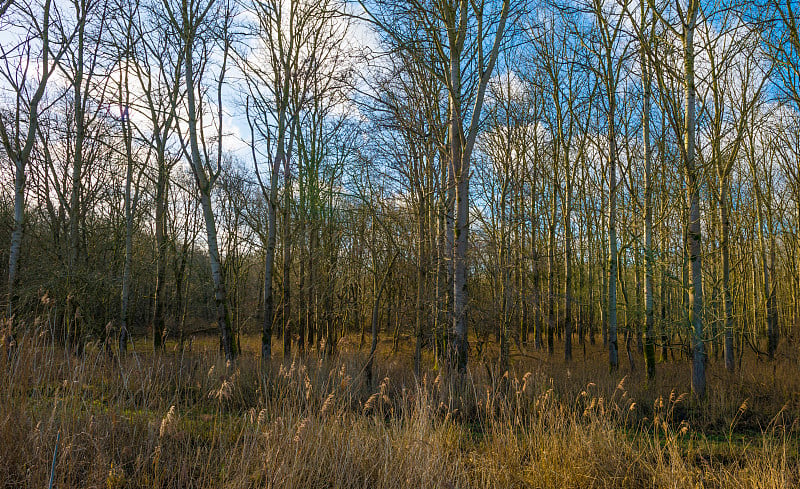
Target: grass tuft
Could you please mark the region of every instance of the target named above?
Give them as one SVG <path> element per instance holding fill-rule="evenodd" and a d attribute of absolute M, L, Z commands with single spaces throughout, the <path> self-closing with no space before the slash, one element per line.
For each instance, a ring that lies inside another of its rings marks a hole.
<path fill-rule="evenodd" d="M 54 487 L 104 487 L 110 489 L 147 487 L 394 488 L 549 487 L 600 488 L 700 487 L 709 488 L 785 488 L 800 484 L 798 457 L 798 381 L 786 368 L 786 379 L 772 379 L 772 366 L 755 362 L 734 377 L 712 371 L 708 400 L 698 403 L 680 388 L 689 385 L 686 364 L 660 364 L 658 379 L 647 382 L 635 373 L 609 375 L 600 349 L 586 361 L 568 366 L 535 358 L 538 352 L 519 357 L 514 371 L 497 374 L 484 356 L 463 379 L 430 370 L 417 380 L 409 372 L 410 359 L 402 352 L 389 358 L 390 346 L 382 345 L 376 364 L 377 385 L 368 384 L 362 372 L 367 356 L 355 348 L 341 348 L 337 358 L 325 358 L 311 351 L 305 358 L 262 366 L 256 357 L 257 343 L 232 366 L 221 361 L 213 339 L 189 352 L 145 353 L 135 350 L 121 360 L 98 348 L 88 348 L 80 358 L 45 341 L 46 335 L 30 334 L 4 347 L 0 375 L 0 487 L 47 487 L 53 451 L 60 431 Z"/>

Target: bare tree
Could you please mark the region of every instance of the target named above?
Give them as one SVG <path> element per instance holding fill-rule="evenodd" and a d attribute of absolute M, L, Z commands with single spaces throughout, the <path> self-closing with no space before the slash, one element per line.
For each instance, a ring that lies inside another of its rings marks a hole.
<path fill-rule="evenodd" d="M 720 228 L 720 248 L 722 264 L 722 276 L 721 281 L 724 311 L 724 348 L 725 366 L 730 371 L 734 371 L 734 342 L 733 335 L 735 322 L 733 294 L 730 275 L 731 261 L 730 237 L 731 233 L 730 211 L 731 173 L 739 157 L 748 125 L 753 122 L 750 114 L 755 111 L 763 100 L 762 89 L 769 78 L 760 65 L 759 46 L 755 31 L 750 30 L 733 11 L 726 11 L 723 18 L 716 21 L 719 30 L 702 30 L 701 37 L 708 57 L 710 76 L 707 85 L 711 100 L 709 137 L 711 149 L 711 162 L 716 171 L 716 186 L 712 180 L 710 187 L 719 210 Z"/>
<path fill-rule="evenodd" d="M 29 26 L 28 30 L 23 32 L 21 42 L 8 41 L 0 45 L 0 75 L 7 85 L 14 110 L 0 112 L 0 138 L 4 151 L 14 166 L 14 225 L 10 243 L 6 300 L 6 314 L 10 317 L 14 315 L 15 287 L 17 280 L 21 247 L 24 229 L 26 172 L 36 139 L 39 119 L 39 105 L 44 97 L 49 78 L 54 72 L 72 40 L 74 32 L 65 38 L 58 38 L 55 43 L 51 43 L 51 0 L 45 0 L 40 12 L 34 10 L 34 6 L 19 4 L 19 8 L 8 11 L 13 2 L 4 2 L 0 11 L 0 27 L 6 26 L 11 27 L 18 23 Z M 36 66 L 41 66 L 41 73 L 33 73 Z"/>
<path fill-rule="evenodd" d="M 160 8 L 161 1 L 139 3 L 132 15 L 133 37 L 137 40 L 131 47 L 135 61 L 131 65 L 140 94 L 129 109 L 141 113 L 146 119 L 146 125 L 133 126 L 138 140 L 150 147 L 155 164 L 154 178 L 150 171 L 145 174 L 155 186 L 154 204 L 155 208 L 154 218 L 156 257 L 155 290 L 153 294 L 152 319 L 153 345 L 155 350 L 162 350 L 165 333 L 165 318 L 167 306 L 166 289 L 169 243 L 167 228 L 167 212 L 172 171 L 180 159 L 171 154 L 172 140 L 176 130 L 179 100 L 185 94 L 180 85 L 184 51 L 173 44 L 170 34 L 154 27 L 167 20 Z M 124 350 L 124 339 L 121 331 L 120 348 Z"/>
<path fill-rule="evenodd" d="M 336 75 L 331 71 L 330 61 L 335 58 L 335 51 L 346 30 L 343 24 L 337 24 L 336 5 L 328 1 L 321 3 L 302 0 L 281 1 L 272 0 L 265 2 L 254 2 L 250 9 L 255 15 L 256 20 L 250 27 L 250 35 L 256 40 L 256 47 L 239 54 L 240 67 L 244 72 L 249 94 L 246 105 L 251 134 L 251 151 L 260 188 L 268 206 L 268 221 L 264 281 L 264 315 L 262 329 L 262 360 L 268 360 L 271 355 L 271 340 L 274 317 L 273 269 L 277 235 L 278 192 L 281 172 L 283 173 L 283 281 L 282 314 L 284 341 L 284 358 L 290 358 L 291 342 L 291 282 L 290 277 L 291 255 L 291 214 L 293 185 L 291 168 L 292 154 L 301 124 L 300 118 L 313 91 L 313 98 L 324 97 L 335 83 Z M 260 156 L 270 160 L 269 182 L 264 184 L 259 163 Z"/>
<path fill-rule="evenodd" d="M 486 89 L 504 41 L 510 9 L 510 0 L 504 0 L 498 11 L 489 13 L 486 3 L 476 3 L 463 0 L 454 0 L 431 5 L 418 0 L 396 7 L 379 2 L 376 8 L 361 2 L 367 17 L 388 39 L 391 44 L 414 55 L 414 46 L 407 37 L 408 33 L 396 28 L 398 17 L 411 19 L 421 27 L 413 33 L 419 42 L 436 52 L 436 58 L 426 68 L 444 84 L 448 92 L 449 146 L 448 157 L 450 161 L 448 188 L 454 190 L 453 261 L 453 292 L 452 327 L 449 359 L 452 366 L 459 371 L 464 371 L 467 365 L 469 348 L 467 336 L 467 250 L 469 239 L 469 193 L 470 163 L 479 129 Z M 498 20 L 486 22 L 490 17 Z"/>
<path fill-rule="evenodd" d="M 617 316 L 617 285 L 619 273 L 618 268 L 617 209 L 618 187 L 619 183 L 617 175 L 619 165 L 618 134 L 617 120 L 618 114 L 618 92 L 623 64 L 620 59 L 625 57 L 629 44 L 625 43 L 624 21 L 625 17 L 615 10 L 617 5 L 606 6 L 598 0 L 594 0 L 592 11 L 599 33 L 592 44 L 597 51 L 598 65 L 595 69 L 605 92 L 605 98 L 603 102 L 606 121 L 606 140 L 604 144 L 598 143 L 597 147 L 608 163 L 608 215 L 607 219 L 608 237 L 608 297 L 607 301 L 609 364 L 612 371 L 618 369 Z"/>
<path fill-rule="evenodd" d="M 133 246 L 134 218 L 140 194 L 140 186 L 144 165 L 135 161 L 131 117 L 132 94 L 130 77 L 133 70 L 132 66 L 135 62 L 134 46 L 137 42 L 135 24 L 135 17 L 138 11 L 138 2 L 127 3 L 122 2 L 117 6 L 124 13 L 112 33 L 112 43 L 117 52 L 113 54 L 118 64 L 119 78 L 116 89 L 120 114 L 119 119 L 121 125 L 124 150 L 125 172 L 124 206 L 125 222 L 125 249 L 120 306 L 120 329 L 118 339 L 119 352 L 124 353 L 127 347 Z M 158 330 L 154 330 L 154 336 L 159 336 Z"/>
<path fill-rule="evenodd" d="M 700 201 L 701 172 L 696 158 L 697 94 L 695 78 L 695 33 L 702 3 L 698 0 L 687 0 L 686 5 L 677 0 L 671 12 L 656 6 L 653 0 L 647 0 L 651 10 L 659 19 L 661 24 L 682 45 L 682 72 L 678 72 L 662 62 L 653 66 L 662 89 L 666 84 L 665 73 L 680 80 L 683 91 L 683 116 L 681 121 L 672 110 L 665 111 L 676 134 L 681 134 L 682 143 L 679 147 L 684 173 L 688 210 L 685 248 L 691 272 L 691 280 L 688 311 L 691 324 L 692 372 L 692 392 L 698 398 L 704 398 L 706 391 L 706 361 L 703 324 L 702 239 Z"/>
<path fill-rule="evenodd" d="M 232 12 L 227 4 L 223 5 L 215 0 L 184 1 L 177 5 L 164 1 L 164 8 L 183 54 L 183 79 L 186 92 L 186 119 L 178 124 L 185 123 L 185 128 L 181 137 L 183 153 L 189 162 L 194 176 L 204 217 L 216 308 L 216 316 L 221 342 L 221 347 L 227 360 L 232 363 L 236 355 L 235 344 L 231 341 L 227 291 L 221 265 L 216 226 L 211 196 L 213 187 L 223 169 L 223 130 L 222 125 L 223 109 L 222 92 L 230 50 L 230 26 L 232 19 Z M 209 109 L 210 102 L 202 84 L 217 44 L 221 50 L 221 62 L 218 68 L 216 83 L 216 107 Z M 210 110 L 216 110 L 216 155 L 209 153 L 213 142 L 205 136 L 205 123 L 204 114 Z"/>

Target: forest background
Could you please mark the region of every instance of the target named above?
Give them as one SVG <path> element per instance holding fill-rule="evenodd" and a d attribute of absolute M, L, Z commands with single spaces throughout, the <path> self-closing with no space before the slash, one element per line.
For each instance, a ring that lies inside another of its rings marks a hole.
<path fill-rule="evenodd" d="M 799 415 L 795 335 L 800 325 L 800 49 L 797 2 L 659 2 L 365 1 L 88 0 L 20 2 L 0 0 L 0 162 L 0 256 L 3 267 L 4 445 L 29 448 L 3 457 L 0 478 L 13 487 L 56 474 L 68 484 L 215 485 L 246 475 L 242 483 L 294 486 L 319 475 L 326 484 L 391 486 L 400 479 L 370 463 L 373 442 L 411 457 L 396 462 L 424 485 L 521 485 L 657 484 L 667 472 L 704 484 L 781 487 L 798 480 L 796 424 Z M 362 440 L 355 452 L 344 452 L 300 436 L 312 424 L 317 436 Z M 324 464 L 352 454 L 353 479 L 333 481 Z M 307 442 L 306 450 L 331 450 L 286 461 L 286 444 Z M 103 445 L 112 454 L 97 474 L 83 465 Z M 596 465 L 573 466 L 581 457 L 576 442 L 604 455 Z M 44 447 L 58 447 L 62 431 L 69 441 L 48 472 Z M 164 471 L 162 444 L 173 437 L 172 465 L 186 471 Z M 398 445 L 437 436 L 435 449 Z M 279 431 L 281 442 L 265 448 L 263 438 Z M 562 458 L 541 458 L 546 442 Z"/>

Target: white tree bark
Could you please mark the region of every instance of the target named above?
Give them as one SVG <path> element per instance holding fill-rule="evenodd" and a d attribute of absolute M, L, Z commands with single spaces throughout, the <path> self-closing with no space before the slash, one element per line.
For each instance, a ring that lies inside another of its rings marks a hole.
<path fill-rule="evenodd" d="M 9 249 L 8 277 L 5 310 L 7 316 L 12 317 L 15 313 L 16 288 L 24 229 L 26 170 L 35 143 L 39 118 L 39 105 L 44 95 L 49 79 L 65 51 L 65 44 L 61 46 L 51 59 L 51 51 L 49 27 L 51 23 L 51 0 L 46 0 L 43 7 L 41 24 L 33 19 L 29 19 L 30 24 L 40 26 L 42 30 L 37 33 L 41 41 L 40 53 L 42 70 L 40 79 L 35 83 L 33 93 L 29 99 L 24 98 L 30 88 L 27 69 L 20 70 L 11 63 L 4 64 L 3 68 L 8 70 L 4 77 L 7 82 L 12 83 L 18 110 L 13 118 L 0 117 L 0 141 L 7 156 L 13 164 L 14 192 L 13 225 Z M 27 129 L 21 122 L 22 107 L 27 107 Z M 11 15 L 8 10 L 13 2 L 3 3 L 1 15 Z M 11 54 L 4 45 L 2 51 L 3 58 Z M 33 43 L 24 43 L 28 50 Z"/>
<path fill-rule="evenodd" d="M 699 175 L 696 163 L 696 105 L 694 36 L 699 7 L 699 0 L 689 0 L 683 32 L 685 109 L 684 132 L 684 160 L 689 208 L 689 219 L 687 241 L 691 274 L 690 322 L 692 326 L 692 390 L 696 397 L 701 399 L 705 397 L 706 389 L 706 379 L 705 368 L 706 364 L 703 322 L 703 300 L 701 231 L 700 212 L 700 188 Z"/>
<path fill-rule="evenodd" d="M 217 317 L 217 325 L 220 333 L 221 347 L 228 362 L 232 362 L 236 355 L 230 332 L 230 315 L 228 309 L 227 291 L 221 265 L 215 220 L 211 196 L 213 186 L 221 170 L 222 148 L 222 105 L 221 94 L 228 57 L 229 42 L 228 38 L 220 39 L 224 44 L 223 58 L 217 82 L 217 171 L 210 173 L 206 170 L 212 167 L 205 150 L 201 155 L 201 143 L 205 149 L 206 141 L 200 141 L 200 125 L 202 121 L 196 92 L 197 86 L 194 57 L 198 33 L 205 25 L 207 17 L 215 5 L 215 0 L 210 0 L 205 3 L 197 4 L 181 4 L 177 15 L 166 5 L 166 10 L 174 27 L 180 36 L 184 64 L 183 72 L 187 98 L 186 104 L 189 147 L 189 161 L 200 195 L 200 202 L 204 218 Z M 225 23 L 223 36 L 227 36 L 227 22 L 229 22 L 229 12 L 214 11 L 211 15 L 220 15 Z"/>

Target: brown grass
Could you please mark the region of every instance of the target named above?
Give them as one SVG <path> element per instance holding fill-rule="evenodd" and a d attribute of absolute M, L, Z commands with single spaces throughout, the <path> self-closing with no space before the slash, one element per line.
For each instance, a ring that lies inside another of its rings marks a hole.
<path fill-rule="evenodd" d="M 776 365 L 747 357 L 742 372 L 730 377 L 713 361 L 710 366 L 708 399 L 700 404 L 686 395 L 689 368 L 686 362 L 660 364 L 657 380 L 648 384 L 635 373 L 608 374 L 601 347 L 587 347 L 587 356 L 567 365 L 540 352 L 516 353 L 514 371 L 504 376 L 493 371 L 489 359 L 473 359 L 473 369 L 461 380 L 429 371 L 418 381 L 410 374 L 408 352 L 389 353 L 390 341 L 382 342 L 374 386 L 365 385 L 362 369 L 365 358 L 352 337 L 343 342 L 336 359 L 322 359 L 314 353 L 286 365 L 276 360 L 264 376 L 256 358 L 256 339 L 244 339 L 245 352 L 233 367 L 220 363 L 213 340 L 195 343 L 191 352 L 170 351 L 156 357 L 140 344 L 122 362 L 93 347 L 78 359 L 40 337 L 22 337 L 16 347 L 3 346 L 0 373 L 0 486 L 47 488 L 56 437 L 60 435 L 54 487 L 230 487 L 352 488 L 589 487 L 749 487 L 780 488 L 796 486 L 800 480 L 797 432 L 799 382 L 796 363 L 784 356 Z"/>

